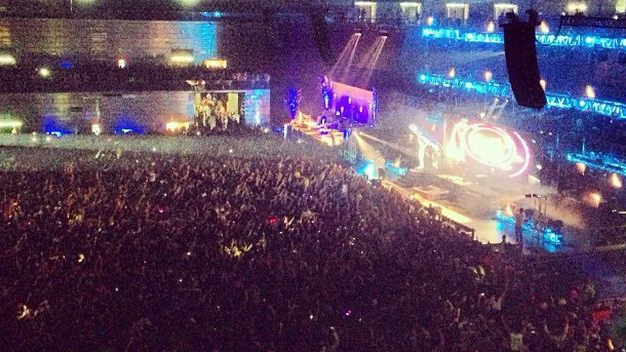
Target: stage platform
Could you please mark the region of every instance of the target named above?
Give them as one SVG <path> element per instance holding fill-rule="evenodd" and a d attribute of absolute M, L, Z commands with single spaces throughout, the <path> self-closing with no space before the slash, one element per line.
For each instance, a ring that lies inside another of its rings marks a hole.
<path fill-rule="evenodd" d="M 526 197 L 527 194 L 539 194 L 548 196 L 547 216 L 556 219 L 561 219 L 565 224 L 563 231 L 563 241 L 559 243 L 545 239 L 543 234 L 533 226 L 525 226 L 524 231 L 524 243 L 525 253 L 540 252 L 553 252 L 584 251 L 589 250 L 590 246 L 585 227 L 576 214 L 576 210 L 566 205 L 567 201 L 554 199 L 555 191 L 547 187 L 518 182 L 508 179 L 497 180 L 480 177 L 471 181 L 458 176 L 434 173 L 417 170 L 411 170 L 406 176 L 387 181 L 388 184 L 407 196 L 420 202 L 425 206 L 440 207 L 443 215 L 458 223 L 474 229 L 476 239 L 483 243 L 501 243 L 503 235 L 507 237 L 507 242 L 516 243 L 513 223 L 496 216 L 498 209 L 509 203 L 527 209 L 536 209 L 536 199 Z M 435 198 L 431 193 L 423 190 L 437 190 Z"/>
<path fill-rule="evenodd" d="M 320 142 L 329 146 L 338 146 L 344 144 L 344 137 L 343 132 L 333 128 L 323 128 L 317 125 L 317 123 L 312 121 L 310 117 L 305 115 L 292 124 L 292 128 L 297 131 Z"/>

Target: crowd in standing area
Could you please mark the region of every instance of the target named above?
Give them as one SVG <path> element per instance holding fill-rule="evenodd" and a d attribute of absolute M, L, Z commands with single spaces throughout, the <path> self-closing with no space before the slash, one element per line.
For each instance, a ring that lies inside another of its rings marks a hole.
<path fill-rule="evenodd" d="M 326 159 L 285 157 L 277 143 L 275 152 L 261 157 L 208 152 L 201 155 L 172 155 L 144 152 L 93 152 L 53 151 L 64 167 L 27 169 L 24 164 L 0 173 L 2 216 L 0 227 L 0 342 L 6 351 L 403 351 L 609 351 L 610 343 L 596 304 L 594 284 L 574 268 L 539 271 L 509 246 L 502 246 L 497 253 L 434 219 L 424 207 L 384 188 L 375 188 L 340 162 Z M 14 151 L 28 154 L 31 161 L 52 152 L 48 149 Z"/>

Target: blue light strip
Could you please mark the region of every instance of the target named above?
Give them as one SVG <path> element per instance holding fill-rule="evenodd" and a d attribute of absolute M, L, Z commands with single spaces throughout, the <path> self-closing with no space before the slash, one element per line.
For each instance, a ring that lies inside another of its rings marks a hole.
<path fill-rule="evenodd" d="M 395 173 L 396 175 L 400 176 L 404 176 L 407 174 L 408 170 L 406 167 L 397 167 L 393 164 L 395 163 L 389 160 L 385 162 L 385 169 Z"/>
<path fill-rule="evenodd" d="M 557 35 L 540 33 L 536 35 L 537 40 L 540 44 L 552 46 L 575 47 L 615 49 L 626 50 L 626 37 L 614 38 L 586 35 Z M 430 39 L 444 39 L 468 42 L 473 43 L 502 44 L 504 43 L 503 33 L 463 32 L 457 29 L 427 27 L 422 29 L 421 33 L 422 37 Z"/>
<path fill-rule="evenodd" d="M 590 152 L 585 153 L 571 153 L 567 154 L 567 160 L 573 163 L 581 163 L 592 169 L 596 169 L 618 174 L 626 177 L 626 160 L 619 159 L 611 155 L 607 155 Z"/>
<path fill-rule="evenodd" d="M 458 29 L 426 27 L 421 30 L 422 37 L 432 39 L 446 39 L 477 43 L 497 43 L 501 44 L 504 43 L 503 33 L 490 33 L 468 32 L 462 32 Z"/>
<path fill-rule="evenodd" d="M 462 89 L 466 91 L 484 95 L 489 95 L 501 97 L 508 97 L 512 95 L 509 85 L 503 85 L 493 82 L 470 81 L 458 78 L 448 78 L 442 75 L 436 75 L 421 73 L 418 77 L 418 82 L 421 84 L 448 87 L 455 89 Z"/>
<path fill-rule="evenodd" d="M 555 245 L 559 245 L 563 243 L 563 237 L 561 233 L 557 233 L 554 229 L 546 226 L 541 234 L 544 240 Z M 496 220 L 503 225 L 514 226 L 515 220 L 515 216 L 509 216 L 505 214 L 499 209 L 496 213 Z M 539 234 L 538 226 L 536 226 L 535 221 L 531 219 L 523 223 L 522 227 L 525 234 L 531 234 L 535 236 Z"/>
<path fill-rule="evenodd" d="M 546 92 L 547 106 L 552 108 L 569 109 L 573 109 L 587 112 L 591 112 L 618 119 L 626 119 L 626 104 L 619 102 L 585 98 L 575 98 L 565 94 Z M 512 93 L 510 86 L 493 82 L 475 81 L 456 78 L 449 79 L 446 76 L 421 73 L 418 76 L 418 82 L 424 85 L 441 86 L 464 90 L 471 93 L 501 97 L 511 97 Z"/>

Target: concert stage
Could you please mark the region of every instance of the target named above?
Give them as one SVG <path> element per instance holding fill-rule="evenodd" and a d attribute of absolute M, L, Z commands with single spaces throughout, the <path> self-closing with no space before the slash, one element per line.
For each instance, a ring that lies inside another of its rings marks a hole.
<path fill-rule="evenodd" d="M 484 243 L 500 243 L 504 234 L 508 243 L 516 243 L 512 218 L 513 208 L 534 209 L 535 215 L 527 221 L 523 231 L 526 251 L 533 250 L 555 252 L 587 249 L 588 244 L 584 234 L 585 226 L 581 224 L 576 208 L 559 199 L 552 188 L 515 181 L 507 178 L 484 177 L 464 178 L 447 174 L 438 174 L 421 170 L 410 170 L 408 175 L 386 182 L 407 196 L 420 202 L 423 206 L 441 209 L 441 214 L 453 221 L 475 230 L 475 238 Z M 560 232 L 563 238 L 557 238 L 556 234 L 547 228 L 548 219 L 563 221 L 564 225 Z M 546 201 L 540 204 L 539 198 L 532 197 L 533 194 L 545 197 Z M 539 206 L 544 215 L 539 222 Z"/>
<path fill-rule="evenodd" d="M 373 126 L 376 120 L 377 98 L 375 89 L 370 90 L 339 82 L 329 80 L 328 77 L 324 77 L 321 83 L 321 97 L 322 105 L 320 114 L 311 115 L 298 112 L 290 124 L 292 128 L 330 146 L 337 146 L 342 144 L 347 140 L 354 129 Z"/>
<path fill-rule="evenodd" d="M 523 228 L 525 251 L 552 252 L 582 250 L 590 248 L 588 232 L 582 214 L 586 211 L 583 205 L 569 199 L 562 199 L 553 188 L 542 186 L 535 174 L 539 167 L 534 160 L 530 142 L 517 132 L 480 119 L 441 115 L 437 116 L 431 115 L 408 126 L 409 132 L 397 135 L 372 128 L 361 127 L 350 132 L 344 141 L 340 130 L 327 127 L 324 122 L 311 118 L 293 122 L 302 131 L 328 145 L 343 145 L 343 152 L 349 162 L 353 164 L 356 172 L 369 178 L 384 178 L 386 186 L 395 188 L 407 197 L 420 202 L 423 206 L 435 208 L 443 217 L 465 228 L 473 229 L 475 238 L 484 243 L 501 243 L 503 234 L 509 243 L 516 243 L 513 214 L 521 208 L 525 209 L 527 223 Z"/>

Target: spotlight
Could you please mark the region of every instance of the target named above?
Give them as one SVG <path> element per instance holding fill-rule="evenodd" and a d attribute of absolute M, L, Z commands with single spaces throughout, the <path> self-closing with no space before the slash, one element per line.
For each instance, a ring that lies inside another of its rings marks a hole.
<path fill-rule="evenodd" d="M 492 72 L 490 71 L 485 71 L 484 77 L 486 82 L 490 82 L 492 80 L 493 76 Z"/>
<path fill-rule="evenodd" d="M 389 33 L 387 32 L 389 31 L 383 30 L 382 30 L 378 32 L 379 36 L 384 37 L 382 38 L 387 38 Z"/>
<path fill-rule="evenodd" d="M 12 66 L 16 65 L 17 62 L 15 57 L 13 55 L 7 54 L 0 54 L 0 66 Z"/>
<path fill-rule="evenodd" d="M 46 67 L 41 67 L 43 68 L 38 69 L 37 73 L 41 76 L 39 77 L 46 78 L 50 77 L 51 73 L 50 69 Z"/>
<path fill-rule="evenodd" d="M 178 3 L 184 7 L 192 7 L 198 5 L 200 1 L 198 0 L 178 0 Z"/>
<path fill-rule="evenodd" d="M 623 186 L 621 178 L 615 173 L 613 173 L 610 178 L 610 182 L 612 187 L 616 189 L 620 189 Z"/>
<path fill-rule="evenodd" d="M 93 123 L 91 126 L 91 130 L 93 134 L 98 136 L 99 135 L 101 134 L 102 128 L 101 130 L 101 125 L 97 123 Z"/>
<path fill-rule="evenodd" d="M 602 196 L 600 193 L 596 192 L 589 192 L 585 197 L 586 202 L 590 205 L 596 208 L 598 208 L 600 205 L 602 201 Z"/>

